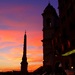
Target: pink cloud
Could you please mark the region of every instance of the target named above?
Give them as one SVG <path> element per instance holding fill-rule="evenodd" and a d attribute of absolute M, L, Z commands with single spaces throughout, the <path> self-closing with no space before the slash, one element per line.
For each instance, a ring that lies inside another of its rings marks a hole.
<path fill-rule="evenodd" d="M 39 20 L 38 21 L 39 17 L 37 13 L 36 8 L 32 7 L 34 6 L 29 5 L 19 6 L 15 6 L 15 4 L 12 8 L 12 6 L 3 8 L 1 8 L 0 12 L 1 10 L 0 15 L 1 13 L 0 20 L 0 27 L 1 25 L 3 29 L 4 28 L 6 27 L 6 29 L 20 30 L 26 30 L 24 29 L 32 30 L 36 30 L 40 29 L 42 23 L 41 20 Z M 35 10 L 35 15 L 34 13 Z M 41 15 L 40 13 L 39 15 Z M 39 18 L 41 19 L 41 17 Z"/>
<path fill-rule="evenodd" d="M 24 13 L 28 11 L 30 10 L 28 9 L 34 9 L 34 7 L 30 5 L 25 5 L 27 4 L 23 5 L 13 5 L 15 6 L 11 5 L 7 5 L 5 8 L 5 6 L 0 8 L 1 12 L 0 10 L 0 14 L 16 14 L 17 15 L 19 13 L 23 13 L 24 11 Z"/>

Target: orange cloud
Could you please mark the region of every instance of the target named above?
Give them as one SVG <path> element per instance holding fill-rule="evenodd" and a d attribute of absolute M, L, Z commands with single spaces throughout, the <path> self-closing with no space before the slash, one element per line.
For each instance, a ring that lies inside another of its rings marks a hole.
<path fill-rule="evenodd" d="M 30 65 L 28 68 L 29 71 L 32 72 L 41 66 L 42 66 L 42 63 L 37 65 L 36 64 L 34 65 Z"/>
<path fill-rule="evenodd" d="M 21 64 L 20 64 L 22 57 L 23 51 L 23 47 L 24 35 L 24 31 L 22 31 L 14 30 L 16 31 L 12 30 L 0 30 L 0 35 L 1 33 L 0 40 L 0 70 L 5 70 L 3 71 L 10 70 L 20 70 L 20 68 Z M 41 41 L 42 37 L 40 32 L 39 31 L 33 32 L 34 31 L 29 32 L 28 30 L 27 35 L 27 56 L 28 60 L 27 58 L 28 64 L 28 70 L 31 71 L 35 70 L 37 68 L 42 65 L 42 59 L 43 61 L 42 56 L 43 56 L 42 53 L 42 42 Z M 39 35 L 39 37 L 38 37 L 35 35 Z"/>
<path fill-rule="evenodd" d="M 5 42 L 13 42 L 22 43 L 23 42 L 23 38 L 24 32 L 20 31 L 8 30 L 0 30 L 0 35 L 1 33 L 0 37 L 0 41 Z M 18 40 L 18 41 L 17 42 L 17 40 Z"/>

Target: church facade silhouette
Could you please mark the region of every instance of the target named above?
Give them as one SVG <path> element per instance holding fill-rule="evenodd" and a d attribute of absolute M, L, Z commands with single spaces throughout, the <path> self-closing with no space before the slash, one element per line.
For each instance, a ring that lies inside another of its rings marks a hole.
<path fill-rule="evenodd" d="M 53 49 L 53 45 L 54 47 L 53 42 L 53 38 L 55 38 L 55 32 L 57 32 L 58 26 L 58 17 L 54 8 L 52 7 L 54 6 L 51 6 L 50 2 L 47 7 L 45 9 L 42 15 L 43 17 L 43 41 L 42 39 L 43 45 L 43 60 L 44 58 L 43 64 L 44 66 L 48 65 L 52 65 L 53 67 L 54 62 L 53 64 L 54 60 L 54 55 L 55 49 Z"/>

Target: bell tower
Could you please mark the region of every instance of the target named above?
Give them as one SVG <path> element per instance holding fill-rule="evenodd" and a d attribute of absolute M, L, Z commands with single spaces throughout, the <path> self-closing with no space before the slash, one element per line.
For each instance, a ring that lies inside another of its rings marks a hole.
<path fill-rule="evenodd" d="M 27 47 L 27 41 L 26 43 L 27 39 L 26 33 L 25 31 L 24 40 L 24 44 L 23 51 L 23 55 L 21 65 L 21 75 L 28 75 L 27 66 L 28 66 L 26 53 Z"/>
<path fill-rule="evenodd" d="M 53 65 L 54 57 L 54 51 L 52 47 L 52 43 L 53 35 L 54 35 L 56 30 L 58 26 L 57 22 L 58 18 L 57 14 L 55 10 L 51 4 L 49 3 L 42 14 L 43 18 L 43 41 L 42 39 L 43 45 L 43 66 Z"/>

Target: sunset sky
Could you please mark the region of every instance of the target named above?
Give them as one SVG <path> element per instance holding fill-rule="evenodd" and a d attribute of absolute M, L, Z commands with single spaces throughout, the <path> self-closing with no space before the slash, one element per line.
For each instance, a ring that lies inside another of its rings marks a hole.
<path fill-rule="evenodd" d="M 28 60 L 27 58 L 28 64 L 28 71 L 33 71 L 37 68 L 42 65 L 43 58 L 42 49 L 43 51 L 42 45 L 42 41 L 41 43 L 42 37 L 42 30 L 43 22 L 42 15 L 40 15 L 44 12 L 43 11 L 50 1 L 50 3 L 55 7 L 56 11 L 58 7 L 57 2 L 57 0 L 0 0 L 0 71 L 5 71 L 20 70 L 20 66 L 23 50 L 23 44 L 25 31 L 26 29 L 27 35 L 27 56 Z"/>

